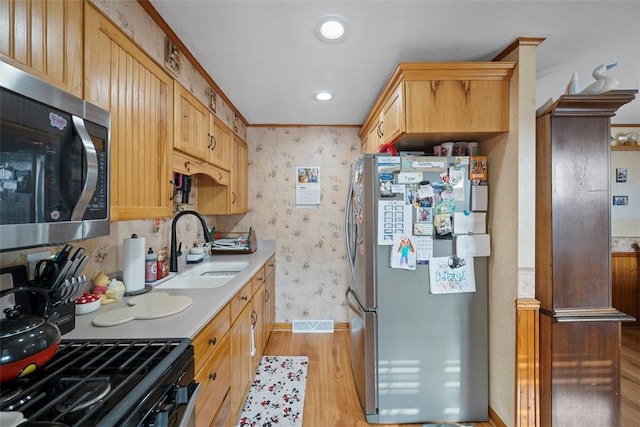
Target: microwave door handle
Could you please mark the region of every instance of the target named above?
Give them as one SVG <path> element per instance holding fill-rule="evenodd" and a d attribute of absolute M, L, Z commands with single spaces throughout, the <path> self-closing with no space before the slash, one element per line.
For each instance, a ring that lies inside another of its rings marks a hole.
<path fill-rule="evenodd" d="M 72 221 L 82 221 L 86 209 L 95 191 L 98 177 L 98 165 L 96 149 L 86 129 L 83 119 L 75 115 L 71 118 L 76 131 L 81 140 L 86 160 L 87 172 L 82 191 L 79 199 L 73 210 L 71 217 Z"/>

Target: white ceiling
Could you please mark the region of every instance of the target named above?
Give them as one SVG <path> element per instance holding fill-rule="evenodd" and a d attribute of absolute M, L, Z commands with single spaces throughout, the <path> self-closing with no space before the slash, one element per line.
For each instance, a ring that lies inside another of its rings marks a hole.
<path fill-rule="evenodd" d="M 379 93 L 399 62 L 472 61 L 489 61 L 518 37 L 543 37 L 547 39 L 537 48 L 537 105 L 562 93 L 573 71 L 577 71 L 583 88 L 592 82 L 591 72 L 598 64 L 618 62 L 618 66 L 608 72 L 620 81 L 619 89 L 637 89 L 640 85 L 640 1 L 503 0 L 499 1 L 425 0 L 272 1 L 268 0 L 150 0 L 152 4 L 244 117 L 251 124 L 362 124 Z M 339 44 L 327 44 L 315 37 L 314 27 L 318 19 L 326 14 L 338 14 L 349 23 L 348 38 Z M 335 96 L 331 102 L 322 104 L 312 99 L 313 93 L 321 89 L 331 90 Z M 640 122 L 635 109 L 626 122 Z"/>

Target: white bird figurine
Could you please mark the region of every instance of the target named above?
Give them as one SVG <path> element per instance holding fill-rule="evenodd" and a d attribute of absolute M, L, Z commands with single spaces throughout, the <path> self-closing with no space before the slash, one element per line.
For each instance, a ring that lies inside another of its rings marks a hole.
<path fill-rule="evenodd" d="M 575 95 L 579 93 L 579 85 L 577 72 L 574 72 L 572 75 L 570 80 L 565 89 L 565 94 Z"/>
<path fill-rule="evenodd" d="M 592 74 L 596 81 L 583 90 L 578 94 L 585 95 L 596 95 L 601 94 L 610 90 L 614 89 L 618 86 L 619 82 L 615 78 L 608 76 L 604 75 L 604 72 L 616 66 L 617 63 L 606 65 L 600 65 L 595 68 Z"/>

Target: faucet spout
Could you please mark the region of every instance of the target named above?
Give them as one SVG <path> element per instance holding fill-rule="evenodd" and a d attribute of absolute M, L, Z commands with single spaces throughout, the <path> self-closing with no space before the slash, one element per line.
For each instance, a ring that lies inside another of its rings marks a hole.
<path fill-rule="evenodd" d="M 180 212 L 173 218 L 171 228 L 170 258 L 169 263 L 169 268 L 170 272 L 178 272 L 177 251 L 176 247 L 177 243 L 176 230 L 176 225 L 178 221 L 182 216 L 190 214 L 196 216 L 199 220 L 201 224 L 204 236 L 205 242 L 212 242 L 213 240 L 208 230 L 205 219 L 202 215 L 195 211 L 190 210 L 186 210 Z"/>

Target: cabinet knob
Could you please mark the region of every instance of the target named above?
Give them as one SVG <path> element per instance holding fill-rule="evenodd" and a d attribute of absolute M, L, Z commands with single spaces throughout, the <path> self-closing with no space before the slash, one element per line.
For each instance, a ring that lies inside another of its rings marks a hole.
<path fill-rule="evenodd" d="M 265 302 L 268 302 L 270 299 L 270 294 L 268 290 L 265 290 Z"/>
<path fill-rule="evenodd" d="M 241 300 L 246 301 L 248 300 L 248 297 L 247 296 L 243 296 L 242 295 Z"/>
<path fill-rule="evenodd" d="M 232 192 L 232 203 L 235 204 L 237 199 L 236 194 L 235 192 Z"/>
<path fill-rule="evenodd" d="M 217 378 L 217 374 L 218 373 L 214 372 L 209 375 L 209 379 L 212 381 L 215 381 Z"/>
<path fill-rule="evenodd" d="M 190 166 L 190 161 L 185 161 L 184 166 L 187 171 L 190 171 L 189 164 Z"/>
<path fill-rule="evenodd" d="M 216 345 L 217 343 L 217 339 L 218 338 L 214 337 L 210 339 L 209 342 L 210 345 Z"/>

